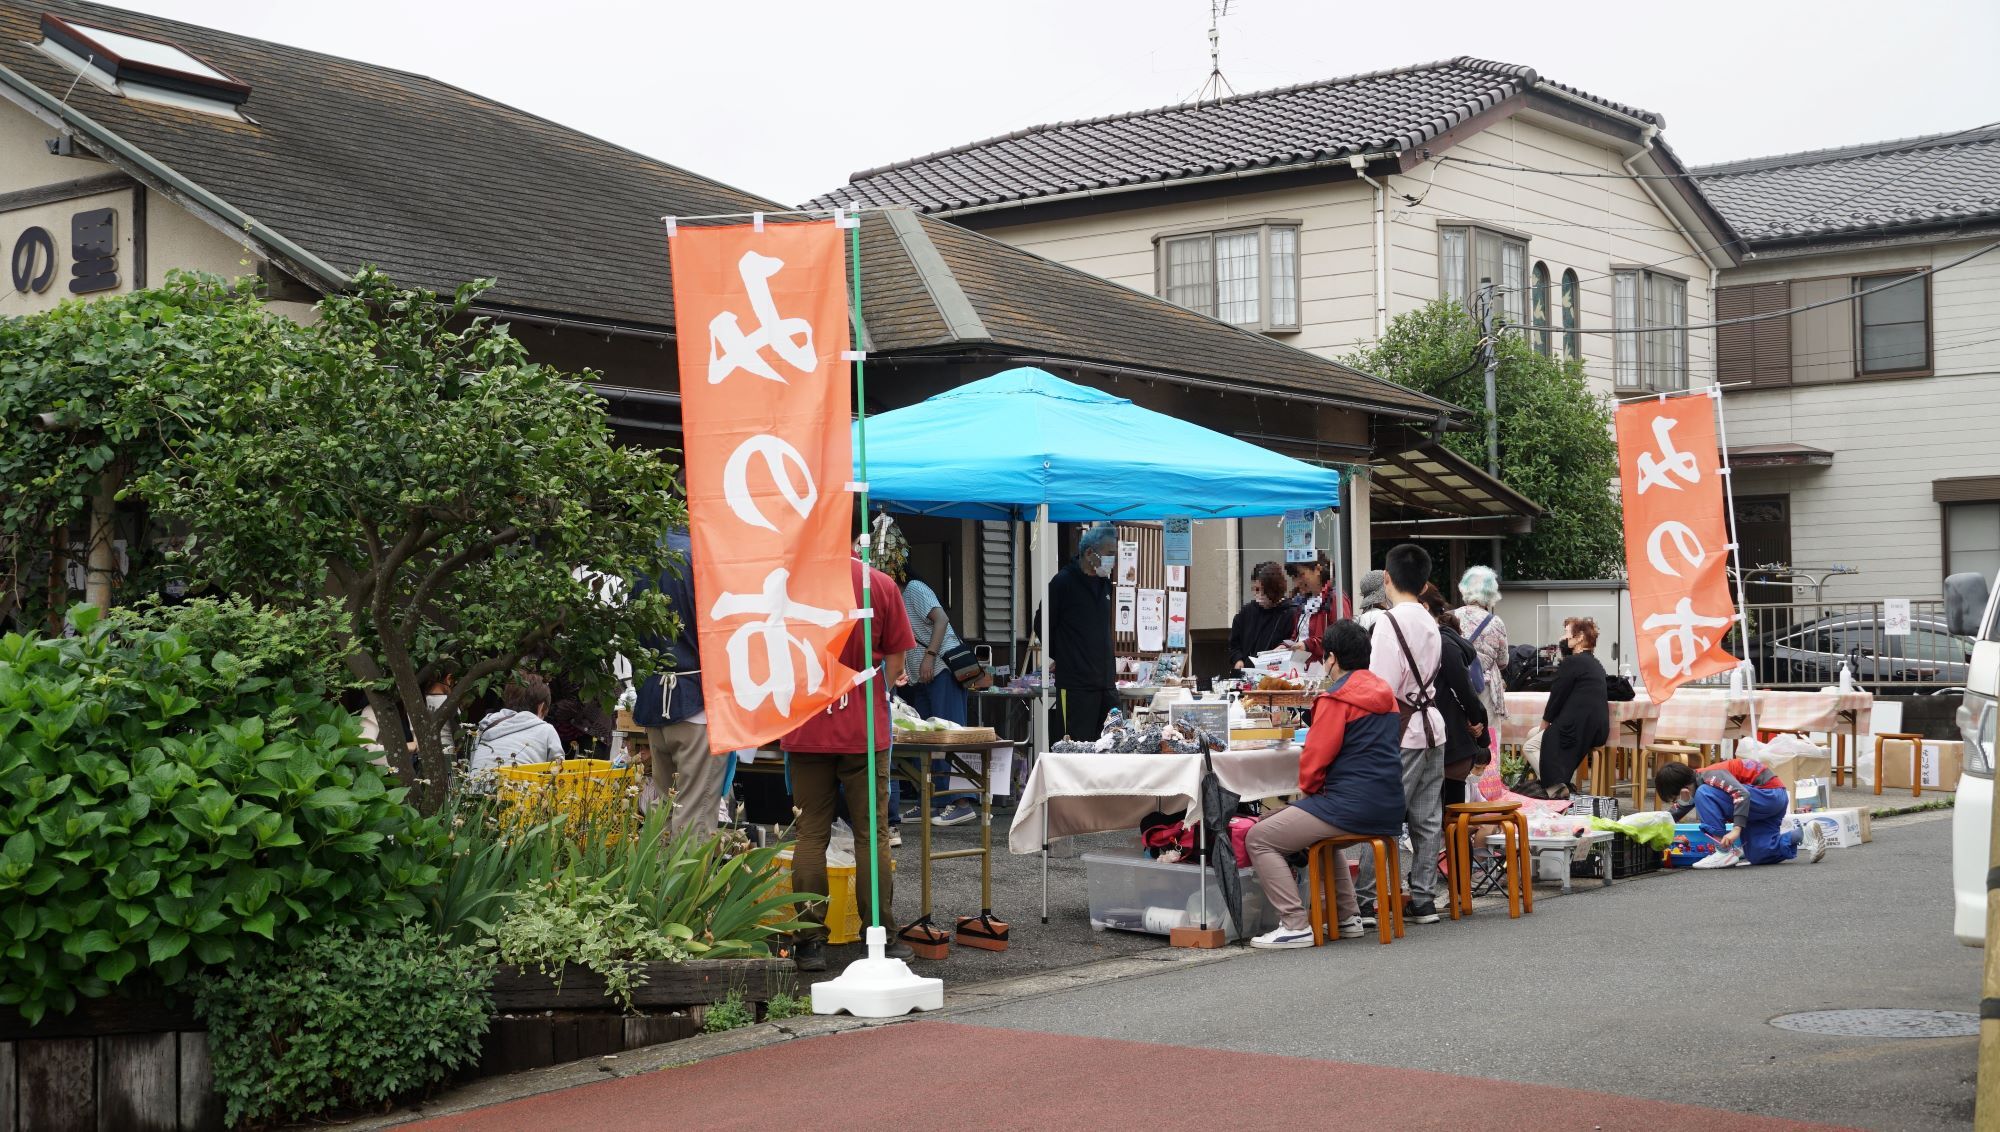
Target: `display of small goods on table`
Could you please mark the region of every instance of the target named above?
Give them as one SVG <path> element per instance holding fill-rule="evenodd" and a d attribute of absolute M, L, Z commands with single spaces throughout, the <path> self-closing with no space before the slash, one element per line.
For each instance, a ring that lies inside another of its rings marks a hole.
<path fill-rule="evenodd" d="M 1222 737 L 1205 731 L 1190 722 L 1144 725 L 1128 721 L 1122 712 L 1115 709 L 1108 714 L 1101 736 L 1095 740 L 1078 740 L 1066 739 L 1055 742 L 1050 749 L 1058 753 L 1195 754 L 1205 749 L 1222 749 Z"/>
<path fill-rule="evenodd" d="M 920 746 L 952 746 L 998 743 L 998 733 L 991 727 L 972 727 L 935 717 L 924 718 L 900 698 L 891 698 L 891 721 L 894 741 L 899 745 Z"/>

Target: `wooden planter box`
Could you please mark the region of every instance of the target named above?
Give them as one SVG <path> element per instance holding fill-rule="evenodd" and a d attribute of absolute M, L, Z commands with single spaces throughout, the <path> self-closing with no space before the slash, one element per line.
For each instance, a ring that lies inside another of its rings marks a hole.
<path fill-rule="evenodd" d="M 71 1015 L 47 1017 L 31 1028 L 15 1010 L 0 1007 L 0 1132 L 210 1132 L 222 1128 L 223 1105 L 214 1088 L 207 1038 L 189 1006 L 110 998 L 82 1001 Z M 790 960 L 754 959 L 648 963 L 646 984 L 634 990 L 635 1016 L 626 1016 L 595 974 L 574 966 L 566 969 L 560 990 L 540 972 L 503 968 L 492 983 L 495 1012 L 478 1067 L 467 1076 L 492 1076 L 689 1037 L 701 1031 L 701 1008 L 738 989 L 746 1002 L 759 1003 L 794 985 Z"/>
<path fill-rule="evenodd" d="M 779 992 L 797 987 L 793 963 L 780 959 L 743 959 L 645 963 L 646 981 L 632 991 L 635 1015 L 625 1015 L 617 1002 L 605 994 L 603 980 L 592 971 L 573 965 L 566 967 L 560 984 L 536 970 L 501 967 L 492 986 L 496 1015 L 484 1041 L 479 1076 L 498 1075 L 690 1037 L 701 1032 L 702 1008 L 737 990 L 746 1003 L 762 1004 Z"/>
<path fill-rule="evenodd" d="M 207 1039 L 188 1006 L 170 1007 L 158 1003 L 110 998 L 82 1001 L 71 1015 L 49 1016 L 33 1028 L 13 1009 L 0 1009 L 0 1132 L 39 1130 L 90 1132 L 108 1128 L 138 1132 L 208 1132 L 222 1127 L 223 1104 L 214 1089 Z"/>

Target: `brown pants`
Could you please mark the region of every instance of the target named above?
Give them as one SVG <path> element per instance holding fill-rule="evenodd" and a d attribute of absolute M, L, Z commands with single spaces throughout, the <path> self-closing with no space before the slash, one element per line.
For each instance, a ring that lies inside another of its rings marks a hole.
<path fill-rule="evenodd" d="M 1300 899 L 1295 874 L 1285 859 L 1288 854 L 1303 851 L 1322 840 L 1346 833 L 1294 805 L 1258 820 L 1246 837 L 1246 849 L 1267 901 L 1279 915 L 1281 926 L 1290 931 L 1301 931 L 1310 927 L 1308 910 Z M 1359 916 L 1354 884 L 1343 853 L 1334 857 L 1336 923 Z"/>
<path fill-rule="evenodd" d="M 839 792 L 844 792 L 856 839 L 855 901 L 864 925 L 875 922 L 871 916 L 871 871 L 880 875 L 880 922 L 893 933 L 896 924 L 892 911 L 892 879 L 888 838 L 887 788 L 890 757 L 886 750 L 875 755 L 876 775 L 871 791 L 867 773 L 867 755 L 794 753 L 787 756 L 794 805 L 798 810 L 792 874 L 793 891 L 825 894 L 829 891 L 826 857 Z M 867 852 L 868 816 L 864 800 L 872 796 L 879 828 L 879 855 L 872 871 Z M 800 919 L 823 925 L 828 903 L 823 901 L 802 907 Z"/>

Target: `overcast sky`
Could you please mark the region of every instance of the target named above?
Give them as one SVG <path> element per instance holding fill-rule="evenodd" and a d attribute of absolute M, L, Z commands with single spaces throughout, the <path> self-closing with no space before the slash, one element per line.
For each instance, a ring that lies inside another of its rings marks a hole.
<path fill-rule="evenodd" d="M 346 0 L 334 4 L 263 0 L 124 0 L 131 8 L 432 76 L 745 189 L 793 204 L 843 184 L 850 173 L 1036 124 L 1177 103 L 1196 93 L 1208 72 L 1209 0 L 845 0 L 841 3 L 548 0 Z M 1954 130 L 2000 119 L 2000 4 L 1992 0 L 1878 0 L 1874 3 L 1681 0 L 1649 4 L 1343 3 L 1336 0 L 1233 0 L 1221 24 L 1222 71 L 1239 92 L 1467 55 L 1532 66 L 1544 77 L 1665 114 L 1667 139 L 1690 164 Z"/>

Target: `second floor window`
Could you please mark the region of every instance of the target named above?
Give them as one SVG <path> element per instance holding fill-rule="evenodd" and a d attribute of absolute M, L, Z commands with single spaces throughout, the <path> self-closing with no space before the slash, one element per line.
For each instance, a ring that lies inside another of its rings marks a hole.
<path fill-rule="evenodd" d="M 1440 297 L 1454 299 L 1469 312 L 1478 315 L 1481 280 L 1491 280 L 1496 292 L 1496 316 L 1509 326 L 1520 327 L 1527 324 L 1529 290 L 1528 245 L 1526 239 L 1475 226 L 1443 224 L 1438 228 L 1440 244 Z"/>
<path fill-rule="evenodd" d="M 1166 237 L 1158 239 L 1158 292 L 1169 301 L 1232 324 L 1258 330 L 1295 330 L 1300 326 L 1298 228 L 1293 224 L 1269 224 Z"/>
<path fill-rule="evenodd" d="M 1685 280 L 1645 269 L 1618 269 L 1613 274 L 1614 328 L 1642 332 L 1614 334 L 1614 371 L 1617 388 L 1674 391 L 1687 389 L 1687 308 Z"/>
<path fill-rule="evenodd" d="M 1532 276 L 1532 312 L 1533 322 L 1537 330 L 1534 341 L 1534 346 L 1538 353 L 1546 357 L 1552 355 L 1552 335 L 1548 328 L 1550 324 L 1550 273 L 1546 263 L 1538 262 L 1534 266 Z"/>
<path fill-rule="evenodd" d="M 1856 373 L 1867 375 L 1906 373 L 1925 370 L 1929 367 L 1928 277 L 1899 274 L 1856 277 L 1853 281 L 1854 292 L 1866 292 L 1855 301 Z M 1898 278 L 1906 278 L 1907 282 L 1895 283 Z"/>
<path fill-rule="evenodd" d="M 1582 356 L 1581 335 L 1574 330 L 1580 323 L 1580 293 L 1579 280 L 1575 270 L 1565 269 L 1561 281 L 1561 301 L 1562 324 L 1566 332 L 1564 336 L 1564 348 L 1566 357 L 1571 360 L 1580 360 Z"/>

